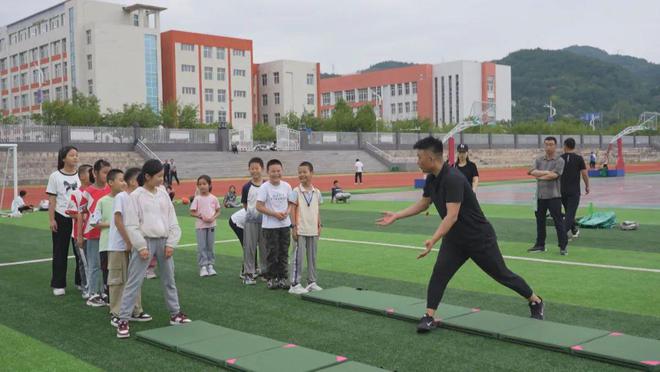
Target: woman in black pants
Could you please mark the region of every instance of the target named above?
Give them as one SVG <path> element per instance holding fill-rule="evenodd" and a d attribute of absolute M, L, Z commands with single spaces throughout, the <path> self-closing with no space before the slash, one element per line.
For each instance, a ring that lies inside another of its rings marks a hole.
<path fill-rule="evenodd" d="M 50 175 L 46 191 L 49 198 L 49 220 L 52 233 L 53 252 L 51 285 L 54 295 L 60 296 L 65 294 L 68 251 L 72 236 L 73 221 L 67 208 L 70 200 L 71 194 L 81 186 L 76 167 L 78 162 L 78 150 L 72 146 L 65 146 L 58 152 L 58 170 Z"/>

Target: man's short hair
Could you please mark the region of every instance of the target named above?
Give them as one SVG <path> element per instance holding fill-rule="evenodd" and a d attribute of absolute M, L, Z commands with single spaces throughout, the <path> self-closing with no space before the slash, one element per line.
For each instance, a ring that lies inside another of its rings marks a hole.
<path fill-rule="evenodd" d="M 112 169 L 108 172 L 107 177 L 107 181 L 110 182 L 114 182 L 117 176 L 117 175 L 125 173 L 120 169 Z"/>
<path fill-rule="evenodd" d="M 553 141 L 556 145 L 557 143 L 557 139 L 553 136 L 549 136 L 544 139 L 544 143 L 546 141 Z"/>
<path fill-rule="evenodd" d="M 575 148 L 576 143 L 574 139 L 570 137 L 564 140 L 564 146 L 569 149 L 572 150 Z"/>
<path fill-rule="evenodd" d="M 261 158 L 257 157 L 254 157 L 250 159 L 248 163 L 248 167 L 249 167 L 254 163 L 259 164 L 262 169 L 264 166 L 263 160 Z"/>
<path fill-rule="evenodd" d="M 437 155 L 442 155 L 443 151 L 443 144 L 441 140 L 432 136 L 428 136 L 428 137 L 421 139 L 414 144 L 413 148 L 417 150 L 428 150 L 432 152 Z"/>
<path fill-rule="evenodd" d="M 276 159 L 272 159 L 268 161 L 266 169 L 269 170 L 270 167 L 274 165 L 280 165 L 282 168 L 283 166 L 280 160 Z"/>

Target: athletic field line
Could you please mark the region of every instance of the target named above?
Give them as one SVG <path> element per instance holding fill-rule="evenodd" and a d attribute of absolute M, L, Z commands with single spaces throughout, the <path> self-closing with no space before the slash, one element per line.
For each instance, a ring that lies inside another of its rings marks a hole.
<path fill-rule="evenodd" d="M 623 266 L 587 263 L 568 261 L 561 261 L 515 256 L 502 255 L 507 259 L 554 264 L 609 269 L 632 271 L 643 272 L 660 273 L 660 269 L 655 269 Z M 334 242 L 381 246 L 417 250 L 423 250 L 424 248 L 415 246 L 377 242 L 350 240 L 330 238 L 320 238 L 320 240 Z M 0 263 L 0 267 L 21 265 L 34 263 L 49 262 L 53 258 L 42 259 L 4 263 Z M 215 241 L 215 244 L 222 243 L 237 242 L 238 239 L 223 240 Z M 187 247 L 196 246 L 196 243 L 181 244 L 177 247 Z M 432 251 L 439 251 L 435 247 Z M 75 256 L 68 256 L 69 260 Z"/>
<path fill-rule="evenodd" d="M 39 259 L 23 261 L 3 263 L 0 263 L 0 267 L 14 266 L 21 265 L 36 263 L 48 262 L 52 261 L 52 258 L 46 258 L 42 259 Z M 235 242 L 239 239 L 231 239 L 229 240 L 225 240 L 215 241 L 216 244 L 220 243 L 224 243 Z M 177 247 L 187 247 L 196 246 L 196 243 L 192 243 L 190 244 L 183 244 Z M 74 256 L 68 256 L 68 260 L 76 257 Z"/>
<path fill-rule="evenodd" d="M 660 269 L 655 269 L 623 266 L 599 264 L 568 261 L 560 261 L 526 257 L 504 255 L 503 257 L 507 259 L 554 264 L 563 265 L 588 267 L 621 270 L 643 272 L 660 273 Z M 385 243 L 365 241 L 361 241 L 329 238 L 320 238 L 320 240 L 358 244 L 383 246 L 424 251 L 424 248 L 415 246 Z M 434 247 L 433 251 L 437 251 L 438 249 Z"/>

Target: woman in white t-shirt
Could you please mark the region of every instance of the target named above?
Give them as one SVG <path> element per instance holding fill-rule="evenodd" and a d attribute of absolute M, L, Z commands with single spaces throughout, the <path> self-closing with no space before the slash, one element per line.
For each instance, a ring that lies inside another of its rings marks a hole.
<path fill-rule="evenodd" d="M 50 228 L 52 232 L 53 252 L 51 285 L 54 295 L 60 296 L 65 294 L 68 251 L 71 240 L 73 224 L 71 217 L 67 210 L 72 192 L 80 188 L 80 182 L 77 171 L 78 155 L 77 149 L 72 146 L 65 146 L 58 152 L 58 163 L 57 170 L 50 175 L 46 191 L 49 199 L 49 214 Z"/>

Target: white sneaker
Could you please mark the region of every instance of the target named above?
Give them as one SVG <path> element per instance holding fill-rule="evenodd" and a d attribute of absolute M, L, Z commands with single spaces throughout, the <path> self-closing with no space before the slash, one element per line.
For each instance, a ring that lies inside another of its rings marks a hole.
<path fill-rule="evenodd" d="M 214 269 L 213 265 L 208 265 L 207 270 L 209 276 L 213 276 L 217 275 L 217 273 Z"/>
<path fill-rule="evenodd" d="M 307 291 L 310 292 L 315 291 L 319 291 L 323 290 L 323 288 L 319 286 L 314 282 L 312 283 L 310 283 L 306 288 Z"/>
<path fill-rule="evenodd" d="M 82 299 L 87 300 L 90 298 L 90 294 L 86 292 L 83 292 L 82 295 Z"/>
<path fill-rule="evenodd" d="M 63 288 L 53 288 L 53 295 L 57 296 L 61 296 L 65 295 L 65 289 Z"/>
<path fill-rule="evenodd" d="M 157 276 L 154 271 L 153 268 L 149 268 L 146 273 L 145 276 L 146 279 L 152 279 L 157 278 Z"/>
<path fill-rule="evenodd" d="M 199 275 L 200 277 L 204 277 L 209 276 L 209 273 L 206 267 L 204 266 L 200 268 L 200 272 Z"/>
<path fill-rule="evenodd" d="M 578 238 L 580 234 L 580 230 L 579 229 L 574 232 L 576 233 L 572 233 L 573 237 L 574 238 Z"/>
<path fill-rule="evenodd" d="M 303 285 L 300 284 L 295 285 L 297 286 L 293 286 L 289 289 L 288 293 L 298 295 L 308 293 L 308 290 L 301 286 Z"/>

